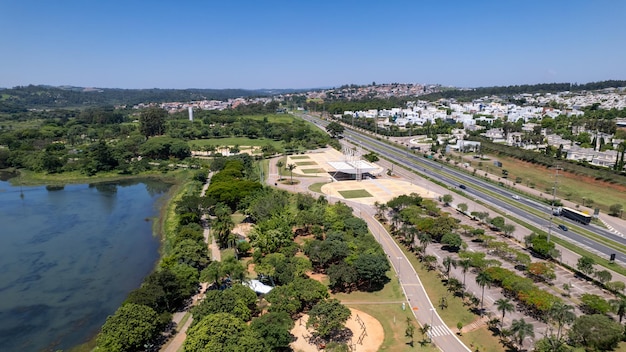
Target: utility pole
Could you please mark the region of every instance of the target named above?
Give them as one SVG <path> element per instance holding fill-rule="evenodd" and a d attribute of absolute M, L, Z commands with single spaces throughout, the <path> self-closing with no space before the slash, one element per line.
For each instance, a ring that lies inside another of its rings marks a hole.
<path fill-rule="evenodd" d="M 555 198 L 558 181 L 558 176 L 559 167 L 558 162 L 555 167 L 555 174 L 554 185 L 552 189 L 552 199 L 550 211 L 551 211 L 549 221 L 547 240 L 548 244 L 550 242 L 551 232 L 554 214 L 554 208 L 556 196 Z"/>

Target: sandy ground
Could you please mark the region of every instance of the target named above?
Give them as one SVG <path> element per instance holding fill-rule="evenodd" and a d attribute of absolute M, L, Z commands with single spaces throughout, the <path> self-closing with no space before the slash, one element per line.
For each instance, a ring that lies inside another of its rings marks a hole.
<path fill-rule="evenodd" d="M 345 326 L 350 329 L 353 333 L 352 343 L 354 348 L 353 351 L 362 352 L 374 352 L 379 350 L 384 338 L 384 331 L 382 325 L 373 317 L 361 311 L 350 308 L 352 314 Z M 291 345 L 294 351 L 308 352 L 319 351 L 315 345 L 309 344 L 303 336 L 311 336 L 312 331 L 306 329 L 306 322 L 309 316 L 305 314 L 302 318 L 295 322 L 295 326 L 291 332 L 297 339 Z M 366 333 L 360 344 L 357 343 L 363 331 L 361 325 L 357 320 L 357 315 L 365 325 Z"/>

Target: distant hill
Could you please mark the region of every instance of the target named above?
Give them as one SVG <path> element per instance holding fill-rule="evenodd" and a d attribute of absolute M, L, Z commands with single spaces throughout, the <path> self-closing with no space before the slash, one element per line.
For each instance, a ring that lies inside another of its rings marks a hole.
<path fill-rule="evenodd" d="M 29 85 L 0 90 L 0 112 L 12 112 L 35 108 L 54 108 L 77 107 L 109 105 L 135 105 L 141 103 L 154 103 L 178 101 L 217 100 L 224 100 L 241 97 L 261 97 L 300 91 L 292 89 L 267 89 L 255 90 L 233 89 L 127 89 L 91 88 L 68 86 L 57 87 L 40 85 Z"/>

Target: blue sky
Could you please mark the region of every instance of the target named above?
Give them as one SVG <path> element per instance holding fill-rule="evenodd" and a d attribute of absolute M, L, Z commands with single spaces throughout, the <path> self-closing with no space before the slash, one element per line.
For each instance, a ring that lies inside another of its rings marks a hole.
<path fill-rule="evenodd" d="M 438 1 L 434 0 L 324 1 L 285 0 L 223 1 L 0 0 L 0 87 L 33 84 L 68 85 L 115 88 L 307 88 L 372 83 L 435 83 L 463 87 L 562 82 L 582 83 L 612 79 L 626 79 L 626 1 L 618 0 Z"/>

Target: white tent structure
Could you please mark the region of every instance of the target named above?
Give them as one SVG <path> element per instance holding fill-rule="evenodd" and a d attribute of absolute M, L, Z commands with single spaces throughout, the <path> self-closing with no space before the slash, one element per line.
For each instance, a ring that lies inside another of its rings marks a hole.
<path fill-rule="evenodd" d="M 247 281 L 244 281 L 244 285 L 250 288 L 258 294 L 266 294 L 271 291 L 274 288 L 272 287 L 264 284 L 258 280 L 251 280 Z"/>
<path fill-rule="evenodd" d="M 372 173 L 380 171 L 380 167 L 373 165 L 366 161 L 362 160 L 355 160 L 351 161 L 331 161 L 327 162 L 334 170 L 333 179 L 337 173 L 342 173 L 351 175 L 355 175 L 356 180 L 360 180 L 363 173 Z"/>

